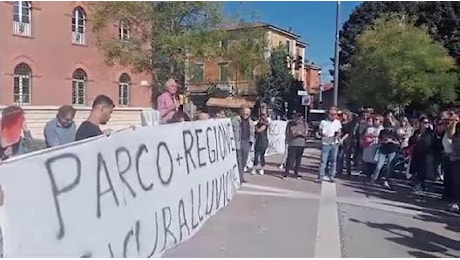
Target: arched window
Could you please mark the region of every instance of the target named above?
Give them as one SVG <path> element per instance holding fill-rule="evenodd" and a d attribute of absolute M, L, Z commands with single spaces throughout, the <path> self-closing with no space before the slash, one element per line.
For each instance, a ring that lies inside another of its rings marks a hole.
<path fill-rule="evenodd" d="M 76 7 L 73 12 L 72 21 L 72 42 L 75 44 L 79 44 L 84 45 L 85 43 L 86 19 L 86 14 L 84 10 L 80 7 Z"/>
<path fill-rule="evenodd" d="M 130 29 L 129 24 L 125 21 L 120 21 L 119 26 L 119 39 L 123 41 L 128 41 L 130 36 Z"/>
<path fill-rule="evenodd" d="M 85 105 L 86 103 L 86 91 L 87 75 L 84 70 L 80 69 L 76 69 L 78 70 L 75 70 L 72 76 L 73 80 L 72 81 L 72 104 L 77 105 Z"/>
<path fill-rule="evenodd" d="M 15 67 L 14 72 L 14 88 L 13 86 L 14 103 L 20 105 L 29 105 L 31 101 L 31 84 L 32 70 L 28 65 L 24 63 L 20 63 Z"/>
<path fill-rule="evenodd" d="M 119 105 L 124 106 L 128 106 L 129 104 L 129 100 L 130 94 L 129 96 L 130 90 L 131 80 L 129 76 L 125 73 L 124 73 L 120 76 L 119 81 Z"/>
<path fill-rule="evenodd" d="M 14 1 L 13 18 L 13 33 L 16 35 L 27 36 L 31 36 L 31 2 L 27 1 L 16 1 L 15 3 Z"/>

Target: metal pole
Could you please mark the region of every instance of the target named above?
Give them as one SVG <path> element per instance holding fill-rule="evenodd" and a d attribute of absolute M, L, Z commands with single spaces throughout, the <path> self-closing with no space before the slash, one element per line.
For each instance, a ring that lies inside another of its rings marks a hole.
<path fill-rule="evenodd" d="M 307 95 L 302 97 L 302 104 L 305 100 L 304 109 L 304 119 L 306 124 L 308 124 L 308 105 L 309 99 L 308 101 L 309 97 L 307 92 Z"/>
<path fill-rule="evenodd" d="M 290 121 L 288 119 L 288 102 L 286 102 L 284 103 L 285 107 L 285 115 L 286 121 Z"/>
<path fill-rule="evenodd" d="M 334 63 L 335 61 L 334 68 L 334 93 L 333 100 L 334 106 L 338 106 L 338 94 L 339 74 L 339 36 L 340 16 L 340 1 L 337 1 L 336 20 L 336 25 L 335 46 L 335 54 Z"/>
<path fill-rule="evenodd" d="M 322 70 L 320 70 L 319 73 L 319 87 L 320 91 L 319 96 L 319 101 L 318 108 L 322 108 L 323 99 L 323 95 L 322 78 Z"/>

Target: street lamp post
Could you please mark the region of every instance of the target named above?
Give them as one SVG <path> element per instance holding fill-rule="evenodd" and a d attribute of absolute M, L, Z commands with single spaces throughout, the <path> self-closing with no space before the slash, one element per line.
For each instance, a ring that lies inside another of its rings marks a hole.
<path fill-rule="evenodd" d="M 275 101 L 275 97 L 271 96 L 273 97 L 270 97 L 270 102 L 269 106 L 270 108 L 270 118 L 272 118 L 274 113 L 273 112 L 274 109 L 273 109 Z"/>
<path fill-rule="evenodd" d="M 284 102 L 285 108 L 285 116 L 287 122 L 288 119 L 288 102 Z"/>
<path fill-rule="evenodd" d="M 323 95 L 322 91 L 323 93 L 322 80 L 322 70 L 320 70 L 318 71 L 319 79 L 319 106 L 317 106 L 321 109 L 323 101 Z"/>
<path fill-rule="evenodd" d="M 339 36 L 340 16 L 340 1 L 337 1 L 336 14 L 336 23 L 335 44 L 335 48 L 334 69 L 334 91 L 333 102 L 334 106 L 338 106 L 338 93 L 339 73 Z"/>

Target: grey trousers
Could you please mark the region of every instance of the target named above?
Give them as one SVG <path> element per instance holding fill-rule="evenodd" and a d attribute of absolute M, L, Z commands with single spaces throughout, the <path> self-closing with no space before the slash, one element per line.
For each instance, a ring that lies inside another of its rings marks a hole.
<path fill-rule="evenodd" d="M 244 180 L 244 169 L 248 160 L 249 153 L 251 149 L 251 144 L 247 141 L 243 141 L 242 140 L 240 149 L 236 150 L 238 167 L 239 175 L 241 184 Z"/>

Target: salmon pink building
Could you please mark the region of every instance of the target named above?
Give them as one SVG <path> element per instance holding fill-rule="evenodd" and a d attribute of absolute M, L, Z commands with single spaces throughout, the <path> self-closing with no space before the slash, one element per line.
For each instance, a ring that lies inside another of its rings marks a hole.
<path fill-rule="evenodd" d="M 23 106 L 59 106 L 65 104 L 71 104 L 77 107 L 86 107 L 91 105 L 93 99 L 100 94 L 105 94 L 111 97 L 118 107 L 150 107 L 151 90 L 150 92 L 151 79 L 149 75 L 132 73 L 129 67 L 114 66 L 110 67 L 105 62 L 104 53 L 96 47 L 96 37 L 91 28 L 91 13 L 87 2 L 71 1 L 42 2 L 14 1 L 0 2 L 0 22 L 2 34 L 0 40 L 0 105 L 8 105 L 15 104 Z M 108 30 L 121 40 L 129 40 L 129 28 L 124 28 L 122 24 L 107 25 Z"/>

